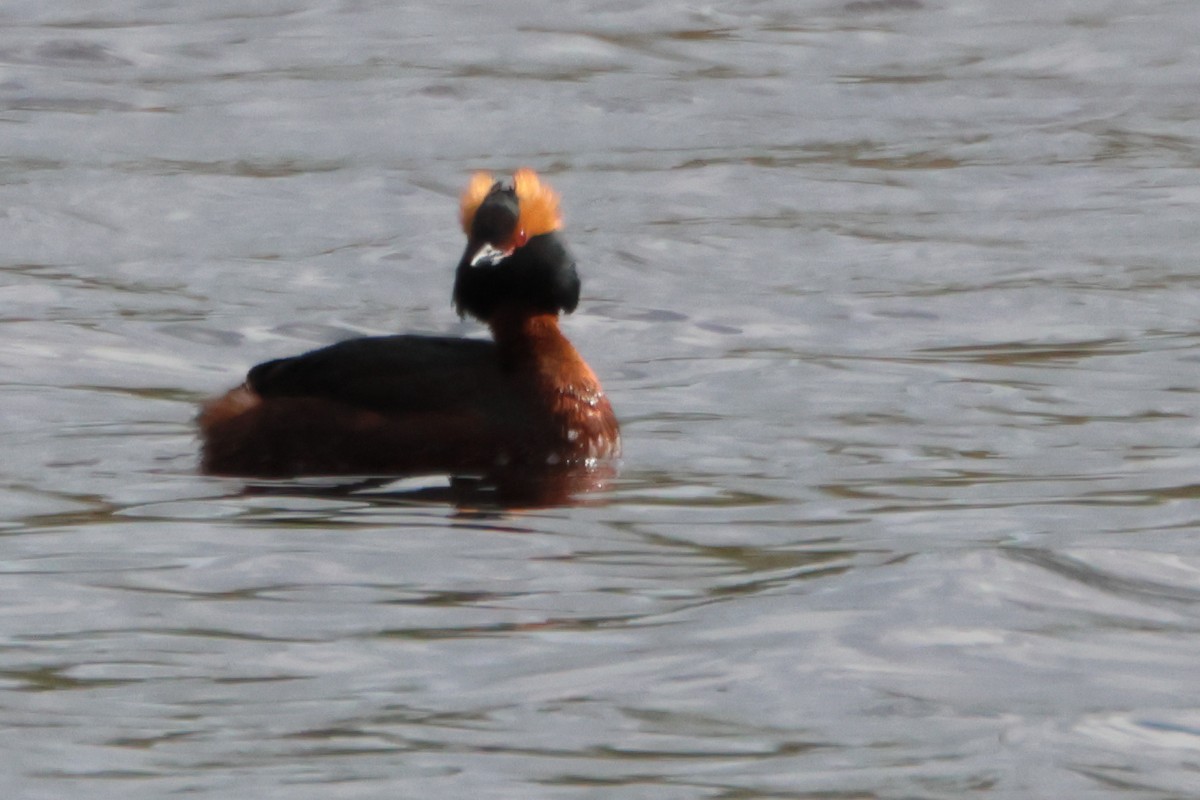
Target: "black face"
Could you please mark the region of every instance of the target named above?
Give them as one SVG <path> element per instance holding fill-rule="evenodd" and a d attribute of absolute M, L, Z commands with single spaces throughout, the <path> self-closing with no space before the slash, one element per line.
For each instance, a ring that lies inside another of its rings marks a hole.
<path fill-rule="evenodd" d="M 498 246 L 510 238 L 518 222 L 519 216 L 519 204 L 515 191 L 511 186 L 507 187 L 502 182 L 496 182 L 475 213 L 469 238 L 472 242 L 490 243 Z"/>
<path fill-rule="evenodd" d="M 498 311 L 505 309 L 535 313 L 571 312 L 577 307 L 580 291 L 580 282 L 574 262 L 556 231 L 532 237 L 506 255 L 506 249 L 514 243 L 519 210 L 515 191 L 497 183 L 475 213 L 465 253 L 457 268 L 453 299 L 459 314 L 468 313 L 486 322 Z"/>

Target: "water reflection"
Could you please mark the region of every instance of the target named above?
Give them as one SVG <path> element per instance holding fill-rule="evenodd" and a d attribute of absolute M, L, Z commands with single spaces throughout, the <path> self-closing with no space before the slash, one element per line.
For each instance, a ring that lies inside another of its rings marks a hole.
<path fill-rule="evenodd" d="M 487 476 L 418 477 L 411 480 L 417 485 L 406 486 L 405 481 L 390 477 L 375 477 L 329 483 L 325 481 L 288 481 L 271 483 L 255 482 L 246 486 L 244 496 L 267 496 L 333 498 L 367 497 L 373 503 L 392 503 L 445 504 L 464 510 L 486 511 L 515 510 L 526 508 L 545 508 L 599 501 L 587 495 L 604 492 L 617 476 L 616 465 L 600 464 L 540 470 L 520 469 L 498 470 Z"/>

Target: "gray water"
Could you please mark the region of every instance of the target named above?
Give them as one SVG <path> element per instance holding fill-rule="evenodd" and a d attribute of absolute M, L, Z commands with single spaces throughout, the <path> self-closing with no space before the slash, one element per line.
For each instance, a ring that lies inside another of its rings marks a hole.
<path fill-rule="evenodd" d="M 0 10 L 0 767 L 5 798 L 639 798 L 1179 798 L 1200 796 L 1200 458 L 1197 218 L 1200 213 L 1200 5 L 1190 0 L 1047 2 L 1040 0 L 770 0 L 713 5 L 652 2 L 336 3 L 7 0 Z M 238 382 L 248 365 L 356 334 L 402 331 L 479 335 L 449 307 L 451 273 L 461 247 L 456 197 L 471 171 L 536 167 L 561 193 L 586 296 L 564 327 L 603 380 L 624 425 L 626 452 L 619 480 L 571 505 L 514 511 L 421 499 L 439 477 L 340 494 L 314 481 L 263 487 L 198 476 L 192 419 L 199 401 Z"/>

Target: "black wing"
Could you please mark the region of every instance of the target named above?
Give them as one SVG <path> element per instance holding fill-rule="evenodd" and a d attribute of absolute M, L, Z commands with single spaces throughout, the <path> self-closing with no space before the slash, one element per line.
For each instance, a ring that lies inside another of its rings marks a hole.
<path fill-rule="evenodd" d="M 504 393 L 504 383 L 495 344 L 488 341 L 446 337 L 400 335 L 352 339 L 296 356 L 262 363 L 249 370 L 247 382 L 254 391 L 264 397 L 301 396 L 325 398 L 378 411 L 395 412 L 438 411 L 479 404 L 490 396 Z"/>

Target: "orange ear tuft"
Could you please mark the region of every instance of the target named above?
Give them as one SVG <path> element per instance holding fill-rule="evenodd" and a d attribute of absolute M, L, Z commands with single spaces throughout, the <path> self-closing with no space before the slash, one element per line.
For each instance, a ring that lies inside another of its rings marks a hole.
<path fill-rule="evenodd" d="M 562 225 L 558 194 L 546 184 L 542 183 L 537 174 L 530 168 L 521 168 L 515 172 L 513 177 L 520 210 L 519 215 L 518 230 L 523 231 L 525 236 L 531 237 L 547 233 L 559 229 Z"/>
<path fill-rule="evenodd" d="M 472 223 L 475 215 L 479 207 L 488 194 L 494 183 L 492 175 L 482 170 L 473 174 L 467 187 L 460 198 L 460 221 L 464 232 L 469 236 Z"/>

